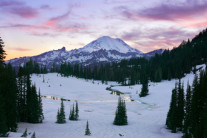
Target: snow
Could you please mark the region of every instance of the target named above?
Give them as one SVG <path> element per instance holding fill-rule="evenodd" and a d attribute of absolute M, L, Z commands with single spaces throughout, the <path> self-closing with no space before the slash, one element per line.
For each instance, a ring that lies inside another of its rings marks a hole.
<path fill-rule="evenodd" d="M 35 131 L 37 138 L 66 138 L 70 137 L 75 138 L 80 138 L 84 137 L 85 128 L 87 120 L 89 121 L 89 127 L 92 133 L 91 138 L 120 138 L 119 134 L 125 135 L 122 137 L 131 138 L 180 138 L 183 133 L 170 133 L 170 131 L 165 128 L 165 121 L 169 106 L 171 96 L 171 92 L 175 84 L 179 80 L 163 81 L 160 83 L 149 83 L 149 96 L 140 99 L 138 95 L 141 90 L 141 85 L 127 86 L 118 86 L 118 84 L 114 82 L 108 82 L 108 84 L 103 84 L 99 81 L 86 80 L 73 77 L 62 77 L 56 73 L 44 74 L 45 82 L 43 84 L 43 74 L 39 75 L 33 74 L 31 78 L 33 83 L 35 83 L 37 87 L 41 89 L 42 96 L 52 96 L 71 100 L 70 102 L 66 101 L 64 102 L 67 121 L 66 124 L 55 124 L 57 111 L 60 106 L 60 100 L 54 100 L 46 98 L 42 98 L 43 102 L 43 107 L 45 118 L 44 122 L 40 124 L 19 123 L 19 129 L 17 133 L 11 133 L 9 137 L 19 138 L 26 128 L 32 133 Z M 106 90 L 106 88 L 113 85 L 112 89 L 116 89 L 127 94 L 123 97 L 126 101 L 128 120 L 128 126 L 116 126 L 112 124 L 114 119 L 117 105 L 118 96 L 110 94 L 111 92 Z M 79 106 L 79 117 L 80 115 L 79 121 L 69 121 L 68 119 L 70 108 L 77 99 Z M 191 85 L 195 74 L 191 73 L 185 76 L 182 80 L 186 88 L 188 80 Z M 205 67 L 205 65 L 201 65 L 196 68 Z M 134 101 L 129 101 L 130 96 Z"/>
<path fill-rule="evenodd" d="M 122 40 L 117 38 L 115 39 L 112 38 L 108 36 L 104 36 L 97 39 L 98 40 L 93 41 L 82 48 L 78 50 L 80 51 L 89 52 L 89 53 L 100 50 L 100 49 L 109 50 L 115 50 L 121 53 L 136 52 L 140 54 L 142 54 L 142 52 L 132 48 L 123 41 Z"/>

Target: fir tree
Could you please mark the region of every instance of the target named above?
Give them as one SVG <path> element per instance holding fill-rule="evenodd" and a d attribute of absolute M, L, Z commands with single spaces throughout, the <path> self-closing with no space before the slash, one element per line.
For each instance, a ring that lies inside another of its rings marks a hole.
<path fill-rule="evenodd" d="M 128 124 L 127 117 L 126 108 L 125 101 L 120 98 L 122 97 L 119 97 L 118 102 L 117 111 L 116 109 L 115 118 L 113 124 L 116 125 L 127 125 Z"/>
<path fill-rule="evenodd" d="M 63 100 L 61 100 L 61 104 L 60 111 L 58 109 L 57 118 L 57 123 L 61 124 L 66 123 L 65 117 L 65 113 L 64 108 Z"/>
<path fill-rule="evenodd" d="M 148 80 L 142 84 L 142 88 L 140 94 L 139 95 L 140 97 L 144 97 L 148 95 L 148 90 L 149 92 L 148 87 Z"/>
<path fill-rule="evenodd" d="M 70 111 L 69 120 L 77 120 L 75 118 L 75 114 L 74 103 Z"/>
<path fill-rule="evenodd" d="M 79 116 L 79 113 L 78 102 L 76 101 L 75 114 L 75 120 L 78 120 Z"/>
<path fill-rule="evenodd" d="M 27 128 L 26 128 L 22 136 L 20 137 L 27 137 L 28 133 L 27 135 Z"/>
<path fill-rule="evenodd" d="M 31 137 L 32 138 L 36 138 L 35 132 L 34 132 Z"/>
<path fill-rule="evenodd" d="M 8 128 L 6 122 L 6 118 L 4 110 L 4 105 L 2 104 L 4 104 L 3 100 L 1 96 L 1 93 L 0 96 L 0 102 L 1 100 L 0 109 L 0 137 L 7 137 L 8 135 Z M 0 90 L 1 92 L 1 87 Z"/>
<path fill-rule="evenodd" d="M 174 89 L 172 91 L 171 101 L 170 104 L 170 108 L 168 112 L 166 121 L 166 125 L 168 129 L 172 130 L 172 133 L 176 133 L 177 132 L 177 128 L 176 124 L 177 118 L 176 111 L 177 113 L 176 109 L 177 111 L 177 84 Z"/>
<path fill-rule="evenodd" d="M 59 107 L 58 110 L 56 118 L 57 119 L 56 123 L 61 123 L 60 120 L 60 116 Z"/>
<path fill-rule="evenodd" d="M 204 122 L 203 120 L 204 133 L 203 134 L 205 138 L 207 138 L 207 103 L 204 108 L 203 118 Z"/>
<path fill-rule="evenodd" d="M 91 135 L 90 129 L 89 128 L 89 124 L 87 120 L 87 122 L 85 131 L 85 135 L 89 135 L 87 136 Z"/>
<path fill-rule="evenodd" d="M 6 54 L 3 48 L 4 47 L 4 43 L 1 37 L 0 38 L 0 64 L 2 64 L 4 59 L 5 59 L 5 56 Z"/>
<path fill-rule="evenodd" d="M 38 111 L 39 115 L 38 113 L 39 119 L 39 121 L 41 124 L 44 118 L 43 109 L 42 105 L 42 101 L 40 92 L 40 88 L 39 90 L 38 99 L 38 103 L 39 109 L 38 107 L 39 110 Z"/>
<path fill-rule="evenodd" d="M 19 68 L 17 83 L 18 90 L 17 97 L 17 102 L 18 116 L 18 120 L 22 122 L 28 121 L 27 120 L 27 112 L 26 114 L 27 110 L 26 103 L 27 87 L 27 76 L 24 68 L 22 67 Z"/>
<path fill-rule="evenodd" d="M 17 128 L 17 107 L 16 103 L 17 99 L 17 89 L 16 76 L 11 65 L 12 64 L 7 64 L 9 65 L 5 66 L 5 69 L 1 79 L 3 79 L 3 81 L 1 83 L 2 88 L 1 92 L 5 102 L 4 107 L 5 115 L 7 119 L 6 120 L 7 126 L 9 131 L 16 132 Z"/>
<path fill-rule="evenodd" d="M 199 119 L 200 111 L 200 105 L 197 103 L 199 103 L 198 101 L 200 100 L 199 91 L 199 83 L 197 74 L 195 74 L 195 75 L 192 88 L 193 88 L 192 91 L 193 91 L 192 100 L 192 107 L 191 105 L 192 109 L 191 123 L 191 127 L 193 128 L 189 128 L 192 130 L 190 130 L 192 134 L 196 131 L 196 127 L 198 123 Z"/>
<path fill-rule="evenodd" d="M 29 92 L 27 95 L 27 115 L 29 116 L 27 116 L 29 124 L 30 123 L 39 123 L 40 119 L 39 109 L 39 105 L 37 93 L 35 85 L 34 84 L 31 88 L 31 91 L 27 91 Z"/>
<path fill-rule="evenodd" d="M 2 39 L 1 38 L 0 36 L 0 102 L 1 100 L 0 107 L 0 137 L 7 137 L 8 135 L 8 128 L 6 120 L 5 109 L 5 104 L 6 104 L 3 94 L 4 96 L 4 89 L 2 85 L 2 84 L 4 81 L 3 77 L 4 71 L 4 61 L 6 53 L 5 52 L 3 48 L 4 47 L 4 43 Z"/>
<path fill-rule="evenodd" d="M 184 112 L 184 103 L 185 105 L 184 96 L 184 89 L 182 84 L 181 86 L 181 82 L 179 79 L 178 88 L 178 92 L 177 107 L 177 111 L 176 109 L 177 113 L 177 124 L 176 124 L 178 129 L 181 131 L 182 131 L 183 126 Z"/>
<path fill-rule="evenodd" d="M 183 133 L 184 131 L 184 136 L 182 137 L 186 138 L 191 137 L 190 135 L 191 117 L 192 108 L 191 107 L 192 99 L 192 95 L 191 86 L 190 86 L 188 81 L 187 88 L 187 92 L 186 96 L 185 109 L 184 124 L 184 128 Z"/>

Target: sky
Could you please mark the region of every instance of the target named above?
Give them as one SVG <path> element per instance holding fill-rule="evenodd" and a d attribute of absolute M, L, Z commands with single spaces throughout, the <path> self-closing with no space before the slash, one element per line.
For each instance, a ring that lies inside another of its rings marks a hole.
<path fill-rule="evenodd" d="M 109 36 L 113 38 L 120 38 L 132 47 L 137 49 L 145 53 L 153 50 L 162 48 L 167 49 L 171 49 L 179 45 L 184 40 L 192 39 L 194 36 L 207 27 L 207 0 L 0 0 L 0 36 L 3 40 L 5 44 L 5 48 L 7 55 L 6 60 L 20 57 L 37 55 L 47 51 L 59 49 L 65 46 L 67 50 L 77 49 L 82 47 L 94 40 L 102 36 Z"/>

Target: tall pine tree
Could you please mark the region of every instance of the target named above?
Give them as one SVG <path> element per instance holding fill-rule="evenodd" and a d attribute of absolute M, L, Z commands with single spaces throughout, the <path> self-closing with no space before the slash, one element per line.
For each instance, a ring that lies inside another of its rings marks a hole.
<path fill-rule="evenodd" d="M 177 107 L 177 111 L 176 109 L 177 113 L 177 127 L 179 131 L 182 131 L 183 126 L 184 114 L 184 107 L 185 103 L 184 96 L 184 88 L 183 83 L 181 86 L 181 80 L 179 80 L 178 87 L 178 92 Z"/>
<path fill-rule="evenodd" d="M 139 95 L 140 97 L 144 97 L 148 95 L 148 90 L 149 92 L 148 87 L 148 80 L 147 80 L 143 82 L 140 94 Z"/>
<path fill-rule="evenodd" d="M 118 102 L 117 111 L 116 109 L 115 118 L 113 124 L 116 125 L 128 125 L 127 116 L 126 110 L 126 106 L 125 101 L 120 98 L 122 97 L 119 97 Z"/>
<path fill-rule="evenodd" d="M 41 124 L 44 118 L 43 109 L 42 104 L 42 100 L 40 92 L 40 88 L 39 90 L 38 99 L 38 107 L 39 105 L 38 110 L 39 121 Z"/>
<path fill-rule="evenodd" d="M 184 128 L 183 130 L 184 136 L 182 137 L 186 138 L 191 137 L 190 133 L 191 119 L 191 114 L 192 110 L 191 106 L 192 100 L 192 93 L 191 86 L 190 86 L 188 81 L 187 88 L 187 89 L 185 101 L 185 109 L 184 124 Z"/>
<path fill-rule="evenodd" d="M 89 128 L 89 124 L 87 120 L 87 122 L 85 131 L 85 135 L 91 135 L 90 129 Z"/>
<path fill-rule="evenodd" d="M 170 108 L 167 115 L 166 124 L 167 128 L 171 130 L 172 133 L 176 133 L 177 131 L 176 120 L 177 122 L 177 113 L 176 115 L 177 109 L 177 84 L 176 84 L 174 89 L 172 91 L 171 101 L 170 104 Z"/>
<path fill-rule="evenodd" d="M 58 108 L 57 119 L 56 123 L 57 123 L 61 124 L 66 123 L 65 117 L 65 113 L 64 108 L 63 100 L 61 100 L 61 104 L 60 111 Z"/>

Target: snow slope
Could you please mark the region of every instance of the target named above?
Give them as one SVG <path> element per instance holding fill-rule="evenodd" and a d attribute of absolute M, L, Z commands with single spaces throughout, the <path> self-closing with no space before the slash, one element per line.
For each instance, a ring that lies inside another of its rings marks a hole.
<path fill-rule="evenodd" d="M 111 85 L 118 85 L 114 82 L 108 82 L 107 86 L 99 81 L 94 81 L 93 84 L 91 80 L 87 81 L 83 79 L 78 79 L 73 77 L 65 78 L 55 73 L 52 73 L 44 75 L 45 83 L 43 83 L 43 75 L 32 75 L 32 80 L 36 85 L 38 89 L 40 86 L 42 96 L 52 96 L 71 100 L 70 102 L 64 101 L 66 116 L 68 118 L 71 105 L 72 105 L 76 99 L 79 103 L 79 111 L 80 121 L 69 121 L 68 119 L 66 124 L 55 124 L 57 111 L 60 106 L 60 100 L 54 100 L 46 98 L 43 98 L 43 106 L 45 118 L 43 124 L 39 124 L 19 123 L 19 129 L 17 133 L 11 133 L 9 137 L 20 137 L 26 127 L 30 133 L 36 132 L 37 138 L 80 138 L 84 137 L 85 128 L 87 119 L 89 122 L 89 127 L 92 133 L 91 138 L 119 138 L 121 133 L 123 137 L 130 138 L 179 138 L 183 135 L 180 133 L 170 133 L 170 131 L 165 128 L 165 121 L 169 106 L 171 95 L 171 91 L 174 87 L 176 80 L 168 81 L 163 81 L 160 83 L 150 83 L 149 90 L 149 96 L 140 99 L 138 95 L 141 89 L 141 85 L 127 86 L 117 86 L 111 88 L 113 88 L 129 94 L 135 101 L 126 100 L 128 120 L 129 125 L 125 126 L 113 126 L 113 122 L 117 105 L 118 96 L 110 94 L 110 92 L 105 89 Z M 188 80 L 191 84 L 195 75 L 191 73 L 187 75 L 181 80 L 185 83 L 185 89 Z M 196 67 L 204 67 L 204 65 Z"/>
<path fill-rule="evenodd" d="M 98 39 L 93 41 L 82 48 L 78 50 L 81 50 L 79 51 L 90 52 L 88 53 L 92 52 L 97 51 L 101 49 L 108 50 L 115 50 L 120 52 L 121 53 L 136 52 L 140 54 L 144 54 L 142 52 L 138 50 L 133 48 L 128 45 L 122 40 L 118 38 L 115 39 L 108 36 L 104 36 L 99 38 Z"/>

